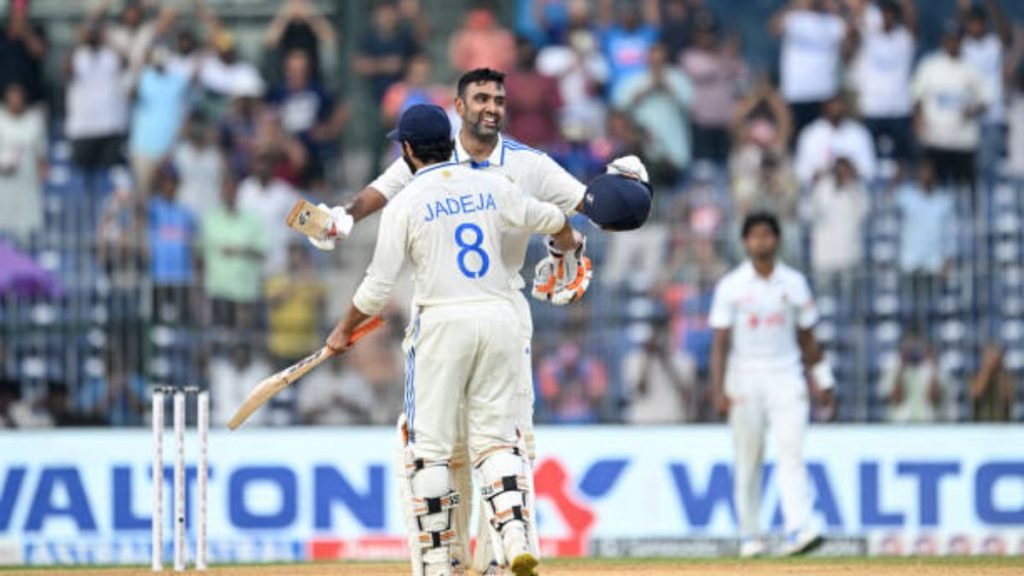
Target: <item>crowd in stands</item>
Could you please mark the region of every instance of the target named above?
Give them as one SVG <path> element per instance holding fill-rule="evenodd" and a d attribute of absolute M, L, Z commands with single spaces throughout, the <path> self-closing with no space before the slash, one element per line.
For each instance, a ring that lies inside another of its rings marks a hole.
<path fill-rule="evenodd" d="M 317 253 L 282 224 L 298 197 L 336 204 L 348 191 L 341 161 L 362 154 L 374 174 L 396 156 L 382 136 L 408 106 L 428 101 L 453 109 L 453 78 L 479 66 L 507 71 L 507 135 L 546 152 L 584 182 L 600 173 L 610 158 L 637 153 L 647 164 L 656 193 L 653 220 L 636 232 L 614 235 L 592 231 L 589 244 L 598 277 L 583 302 L 563 309 L 533 303 L 537 330 L 534 353 L 538 422 L 650 424 L 715 420 L 708 398 L 709 302 L 715 282 L 743 256 L 737 225 L 747 213 L 768 209 L 783 220 L 782 259 L 809 273 L 823 313 L 819 331 L 840 376 L 840 420 L 922 422 L 1024 419 L 1024 189 L 1014 186 L 1024 175 L 1024 35 L 997 0 L 959 0 L 936 36 L 923 34 L 921 12 L 941 10 L 921 0 L 793 0 L 783 4 L 758 33 L 778 40 L 778 64 L 764 69 L 749 57 L 733 14 L 706 0 L 518 0 L 513 14 L 497 2 L 472 2 L 447 29 L 419 0 L 376 0 L 358 38 L 341 38 L 338 25 L 311 0 L 285 0 L 266 28 L 256 57 L 203 0 L 181 11 L 136 0 L 97 2 L 81 22 L 74 43 L 56 53 L 26 0 L 12 0 L 0 33 L 0 244 L 32 257 L 50 290 L 30 295 L 0 273 L 0 427 L 144 424 L 150 385 L 202 385 L 212 391 L 214 424 L 224 423 L 251 385 L 320 346 L 369 257 L 372 222 L 332 254 Z M 257 417 L 257 424 L 391 424 L 401 406 L 403 304 L 396 297 L 388 326 L 281 397 Z M 344 93 L 326 61 L 344 45 L 352 47 Z M 348 132 L 356 121 L 367 122 L 369 135 L 358 142 Z M 528 262 L 543 254 L 534 244 Z"/>

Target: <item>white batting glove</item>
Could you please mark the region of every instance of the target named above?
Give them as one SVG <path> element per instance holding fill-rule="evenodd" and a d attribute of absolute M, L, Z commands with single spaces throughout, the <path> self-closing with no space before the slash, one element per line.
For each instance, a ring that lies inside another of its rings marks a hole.
<path fill-rule="evenodd" d="M 648 172 L 641 160 L 636 155 L 629 155 L 612 160 L 606 167 L 606 173 L 611 174 L 615 174 L 641 181 L 645 184 L 649 184 Z"/>
<path fill-rule="evenodd" d="M 311 237 L 307 237 L 310 243 L 319 250 L 326 251 L 332 251 L 336 246 L 336 239 L 345 239 L 349 236 L 354 225 L 354 220 L 341 205 L 332 208 L 323 203 L 319 203 L 317 208 L 330 214 L 333 222 L 332 234 L 329 235 L 327 239 L 319 240 Z"/>

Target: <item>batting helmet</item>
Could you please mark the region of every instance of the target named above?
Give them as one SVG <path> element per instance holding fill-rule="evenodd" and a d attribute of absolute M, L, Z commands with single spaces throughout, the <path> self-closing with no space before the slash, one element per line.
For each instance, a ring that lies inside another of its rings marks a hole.
<path fill-rule="evenodd" d="M 652 191 L 649 186 L 635 179 L 613 174 L 604 174 L 591 181 L 585 192 L 582 211 L 596 224 L 602 229 L 610 231 L 624 231 L 639 228 L 649 216 L 652 200 Z"/>

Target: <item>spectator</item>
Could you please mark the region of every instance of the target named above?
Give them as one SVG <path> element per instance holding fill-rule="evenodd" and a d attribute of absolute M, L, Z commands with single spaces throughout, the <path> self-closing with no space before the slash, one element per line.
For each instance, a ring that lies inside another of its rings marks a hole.
<path fill-rule="evenodd" d="M 268 348 L 274 365 L 280 369 L 293 363 L 321 345 L 320 325 L 326 290 L 313 269 L 308 246 L 304 242 L 287 245 L 287 268 L 267 278 L 266 293 L 268 305 Z"/>
<path fill-rule="evenodd" d="M 1007 163 L 1007 174 L 1016 178 L 1024 178 L 1024 71 L 1017 74 L 1015 89 L 1010 98 L 1007 115 L 1008 124 Z"/>
<path fill-rule="evenodd" d="M 969 391 L 972 408 L 973 422 L 1008 422 L 1012 420 L 1014 406 L 1015 388 L 1013 376 L 1005 366 L 1003 346 L 996 342 L 988 342 L 982 351 L 979 370 L 972 380 Z"/>
<path fill-rule="evenodd" d="M 949 22 L 943 33 L 942 48 L 926 58 L 918 65 L 913 79 L 912 90 L 916 131 L 925 156 L 932 161 L 940 181 L 972 189 L 976 178 L 975 159 L 980 139 L 980 121 L 990 100 L 984 80 L 962 57 L 962 33 L 958 22 Z"/>
<path fill-rule="evenodd" d="M 516 41 L 511 32 L 500 26 L 491 8 L 479 7 L 469 10 L 466 14 L 463 26 L 452 35 L 449 47 L 449 56 L 452 69 L 460 74 L 479 68 L 488 68 L 504 71 L 512 69 L 516 61 Z"/>
<path fill-rule="evenodd" d="M 9 5 L 7 23 L 0 28 L 0 93 L 5 93 L 9 84 L 20 84 L 26 92 L 27 101 L 31 106 L 41 101 L 44 95 L 44 87 L 43 68 L 49 48 L 43 27 L 29 21 L 29 0 L 12 0 Z"/>
<path fill-rule="evenodd" d="M 126 65 L 125 90 L 130 89 L 134 85 L 147 61 L 150 51 L 156 40 L 167 32 L 176 20 L 176 12 L 172 8 L 165 6 L 156 18 L 146 18 L 145 6 L 142 0 L 126 0 L 123 5 L 118 20 L 109 26 L 106 38 L 107 43 L 119 53 Z M 110 0 L 105 0 L 98 5 L 97 9 L 91 16 L 94 20 L 103 16 L 111 4 Z"/>
<path fill-rule="evenodd" d="M 613 99 L 622 86 L 631 76 L 645 72 L 648 67 L 648 57 L 658 39 L 658 29 L 660 25 L 660 15 L 657 0 L 629 0 L 616 5 L 610 0 L 601 0 L 598 9 L 602 50 L 608 63 L 610 72 L 607 92 Z M 642 9 L 638 4 L 643 3 Z"/>
<path fill-rule="evenodd" d="M 274 170 L 279 154 L 273 150 L 264 150 L 258 153 L 253 164 L 253 173 L 240 184 L 238 195 L 238 202 L 240 210 L 258 215 L 260 219 L 268 248 L 264 262 L 264 273 L 268 276 L 285 272 L 288 254 L 288 241 L 292 234 L 287 227 L 283 225 L 296 201 L 300 199 L 299 195 L 288 183 L 274 176 Z"/>
<path fill-rule="evenodd" d="M 836 0 L 792 0 L 771 19 L 771 33 L 781 37 L 782 44 L 780 66 L 782 96 L 791 108 L 794 121 L 794 134 L 799 134 L 803 128 L 820 116 L 824 102 L 838 93 L 842 46 L 847 36 L 847 24 L 839 14 Z"/>
<path fill-rule="evenodd" d="M 73 48 L 67 62 L 67 78 L 65 134 L 71 141 L 73 163 L 86 172 L 86 189 L 93 194 L 100 192 L 96 189 L 98 172 L 121 162 L 121 149 L 128 124 L 128 110 L 126 94 L 121 83 L 123 70 L 121 57 L 114 49 L 104 45 L 104 28 L 97 22 L 82 29 L 78 44 Z"/>
<path fill-rule="evenodd" d="M 931 163 L 925 161 L 918 164 L 917 181 L 905 184 L 898 189 L 895 195 L 895 203 L 902 216 L 900 247 L 900 269 L 904 276 L 905 283 L 909 283 L 911 292 L 906 300 L 916 306 L 929 302 L 938 292 L 938 278 L 950 272 L 957 239 L 955 210 L 952 195 L 945 190 L 940 189 Z"/>
<path fill-rule="evenodd" d="M 256 131 L 254 144 L 258 156 L 262 151 L 269 153 L 273 159 L 272 172 L 274 176 L 294 187 L 300 187 L 307 188 L 307 184 L 312 185 L 321 183 L 317 181 L 307 183 L 304 178 L 309 161 L 307 150 L 302 141 L 285 131 L 278 116 L 265 108 L 264 113 L 257 116 Z"/>
<path fill-rule="evenodd" d="M 226 29 L 213 11 L 200 0 L 196 0 L 200 18 L 207 30 L 209 48 L 200 68 L 198 78 L 199 82 L 213 99 L 211 104 L 216 110 L 224 100 L 234 98 L 261 96 L 264 88 L 263 79 L 255 66 L 239 58 L 236 42 L 234 35 Z"/>
<path fill-rule="evenodd" d="M 168 53 L 163 47 L 152 50 L 149 63 L 142 69 L 134 94 L 134 101 L 129 136 L 129 149 L 132 167 L 138 191 L 144 199 L 148 198 L 154 170 L 170 153 L 184 122 L 188 106 L 188 92 L 192 78 L 180 75 L 169 70 L 167 66 Z"/>
<path fill-rule="evenodd" d="M 714 16 L 705 6 L 704 0 L 669 0 L 663 3 L 663 16 L 659 36 L 662 42 L 666 44 L 669 51 L 671 61 L 679 61 L 684 51 L 692 46 L 694 32 L 694 28 L 701 27 L 705 28 L 714 26 Z"/>
<path fill-rule="evenodd" d="M 108 346 L 104 354 L 104 366 L 101 373 L 87 377 L 82 387 L 76 393 L 76 403 L 80 411 L 110 426 L 137 426 L 142 425 L 149 406 L 146 380 L 137 371 L 133 370 L 124 353 L 118 346 Z"/>
<path fill-rule="evenodd" d="M 210 362 L 211 425 L 215 427 L 226 426 L 234 412 L 245 400 L 255 382 L 259 382 L 272 372 L 272 368 L 250 342 L 244 339 L 231 344 L 228 356 L 218 355 Z M 256 426 L 265 425 L 270 419 L 270 409 L 261 409 L 252 414 L 247 421 L 247 426 Z"/>
<path fill-rule="evenodd" d="M 32 427 L 38 418 L 33 416 L 31 407 L 22 400 L 21 384 L 16 380 L 0 373 L 0 430 L 6 430 Z M 48 421 L 37 423 L 43 425 L 49 425 Z"/>
<path fill-rule="evenodd" d="M 219 193 L 223 176 L 225 161 L 216 143 L 216 132 L 207 122 L 201 113 L 193 112 L 185 123 L 181 141 L 175 147 L 173 153 L 173 162 L 182 179 L 179 189 L 179 201 L 194 214 L 200 214 L 221 208 Z"/>
<path fill-rule="evenodd" d="M 1006 87 L 1013 75 L 1012 60 L 1003 53 L 1012 47 L 1013 39 L 1012 21 L 1001 9 L 997 0 L 984 0 L 984 6 L 975 5 L 969 0 L 959 0 L 960 18 L 966 25 L 966 33 L 962 44 L 963 60 L 975 70 L 985 84 L 985 93 L 987 97 L 987 108 L 981 119 L 981 133 L 978 162 L 985 174 L 989 173 L 1003 156 L 1006 125 Z"/>
<path fill-rule="evenodd" d="M 394 125 L 405 110 L 413 105 L 428 103 L 437 105 L 444 108 L 450 106 L 452 99 L 449 89 L 433 82 L 433 74 L 431 61 L 428 54 L 421 52 L 413 56 L 410 60 L 403 80 L 390 86 L 384 96 L 381 106 L 381 117 L 385 125 Z"/>
<path fill-rule="evenodd" d="M 608 79 L 609 71 L 607 62 L 598 49 L 594 34 L 587 29 L 572 31 L 566 46 L 557 45 L 545 47 L 538 55 L 537 72 L 557 79 L 562 104 L 560 126 L 563 136 L 574 142 L 588 142 L 602 135 L 607 110 L 602 99 L 603 88 Z"/>
<path fill-rule="evenodd" d="M 286 57 L 294 51 L 298 51 L 304 54 L 308 63 L 312 83 L 320 83 L 322 73 L 321 46 L 331 48 L 335 46 L 337 38 L 333 25 L 320 12 L 316 6 L 308 0 L 284 0 L 264 36 L 264 41 L 267 48 L 274 51 L 277 67 L 284 70 Z"/>
<path fill-rule="evenodd" d="M 68 428 L 91 426 L 101 426 L 106 423 L 104 419 L 98 415 L 86 414 L 81 413 L 73 404 L 73 398 L 66 383 L 51 380 L 47 382 L 45 395 L 41 401 L 43 416 L 39 417 L 35 425 L 43 425 L 51 427 Z"/>
<path fill-rule="evenodd" d="M 205 294 L 210 300 L 213 324 L 242 332 L 255 328 L 259 317 L 258 305 L 262 294 L 262 284 L 263 260 L 267 251 L 267 240 L 263 223 L 256 214 L 239 210 L 238 204 L 238 177 L 229 170 L 223 179 L 220 208 L 205 210 L 206 216 L 202 219 L 200 242 L 203 252 Z"/>
<path fill-rule="evenodd" d="M 0 112 L 0 199 L 5 207 L 0 213 L 0 234 L 10 235 L 25 243 L 34 232 L 40 229 L 43 223 L 43 182 L 47 169 L 47 154 L 46 131 L 43 117 L 39 110 L 29 110 L 26 92 L 20 84 L 10 82 L 4 90 L 4 107 Z"/>
<path fill-rule="evenodd" d="M 360 373 L 346 367 L 346 363 L 339 361 L 329 361 L 327 367 L 314 371 L 305 378 L 299 391 L 297 401 L 299 416 L 299 422 L 305 425 L 354 426 L 371 424 L 375 401 L 374 388 Z"/>
<path fill-rule="evenodd" d="M 812 266 L 819 289 L 841 294 L 844 299 L 857 304 L 857 295 L 851 293 L 855 282 L 853 274 L 863 261 L 863 225 L 869 213 L 870 199 L 862 181 L 858 176 L 855 166 L 845 157 L 840 156 L 835 162 L 832 172 L 818 180 L 814 186 L 808 215 L 812 230 L 811 239 Z"/>
<path fill-rule="evenodd" d="M 526 144 L 543 149 L 553 149 L 560 141 L 560 133 L 558 125 L 558 116 L 563 104 L 556 79 L 542 74 L 536 69 L 537 51 L 526 38 L 521 37 L 517 41 L 517 65 L 515 70 L 507 76 L 505 83 L 507 96 L 507 128 L 509 135 Z"/>
<path fill-rule="evenodd" d="M 153 302 L 157 317 L 163 322 L 187 324 L 192 317 L 192 288 L 194 284 L 194 263 L 193 244 L 198 228 L 195 218 L 177 199 L 179 176 L 173 165 L 166 163 L 158 167 L 154 182 L 155 196 L 149 201 L 148 216 L 150 271 L 154 292 Z"/>
<path fill-rule="evenodd" d="M 730 148 L 729 130 L 737 100 L 738 87 L 746 75 L 746 69 L 735 42 L 721 43 L 710 21 L 695 29 L 692 46 L 684 51 L 680 58 L 682 68 L 693 83 L 694 99 L 692 115 L 694 158 L 724 164 L 729 156 Z"/>
<path fill-rule="evenodd" d="M 300 141 L 306 150 L 306 168 L 301 181 L 306 184 L 324 179 L 324 164 L 336 155 L 338 140 L 347 121 L 348 115 L 347 109 L 342 102 L 338 101 L 315 79 L 307 52 L 296 49 L 288 53 L 284 62 L 284 84 L 272 90 L 268 96 L 268 101 L 276 111 L 283 130 Z"/>
<path fill-rule="evenodd" d="M 166 66 L 171 73 L 190 78 L 195 78 L 200 68 L 202 57 L 198 49 L 198 45 L 195 34 L 189 29 L 182 29 L 177 32 L 173 49 L 168 50 Z"/>
<path fill-rule="evenodd" d="M 653 44 L 648 57 L 649 70 L 634 75 L 621 84 L 614 97 L 614 102 L 617 108 L 630 111 L 636 124 L 647 132 L 649 139 L 645 148 L 645 155 L 654 185 L 675 185 L 691 161 L 691 149 L 687 114 L 693 99 L 693 88 L 685 74 L 668 64 L 667 50 L 663 44 Z"/>
<path fill-rule="evenodd" d="M 373 11 L 372 28 L 360 39 L 359 48 L 354 63 L 354 71 L 369 83 L 371 102 L 382 102 L 387 89 L 402 78 L 408 60 L 419 51 L 413 33 L 401 20 L 399 9 L 392 0 L 378 0 Z M 372 148 L 371 165 L 374 171 L 380 167 L 383 147 L 379 145 L 390 125 L 382 123 L 380 117 L 374 117 L 371 144 Z"/>
<path fill-rule="evenodd" d="M 534 44 L 542 48 L 570 44 L 572 36 L 579 32 L 591 32 L 594 26 L 591 2 L 587 0 L 556 0 L 554 1 L 530 2 L 520 3 L 516 28 L 518 33 L 526 35 Z"/>
<path fill-rule="evenodd" d="M 608 385 L 607 370 L 602 359 L 580 345 L 581 334 L 572 334 L 553 353 L 540 362 L 537 382 L 543 402 L 542 408 L 543 420 L 553 423 L 570 424 L 596 423 L 601 420 L 601 400 L 607 390 Z"/>
<path fill-rule="evenodd" d="M 148 245 L 147 231 L 145 227 L 147 206 L 134 191 L 134 187 L 127 169 L 118 168 L 111 172 L 115 190 L 105 199 L 101 209 L 97 236 L 98 262 L 110 288 L 109 297 L 113 318 L 128 323 L 140 318 L 138 287 L 144 282 L 146 271 L 145 259 Z"/>
<path fill-rule="evenodd" d="M 946 375 L 941 371 L 934 348 L 918 333 L 912 332 L 903 338 L 898 358 L 885 367 L 879 389 L 879 394 L 888 403 L 887 421 L 891 423 L 932 423 L 946 420 L 945 415 L 946 403 L 951 401 L 950 395 L 951 389 Z"/>
<path fill-rule="evenodd" d="M 268 115 L 262 99 L 262 83 L 255 78 L 250 78 L 251 82 L 231 100 L 230 106 L 221 121 L 219 129 L 221 147 L 226 157 L 226 164 L 231 165 L 243 173 L 250 172 L 257 149 L 257 140 L 261 118 Z"/>
<path fill-rule="evenodd" d="M 790 111 L 776 89 L 767 79 L 762 77 L 751 93 L 740 101 L 733 112 L 732 135 L 733 148 L 729 160 L 729 169 L 733 192 L 737 202 L 741 206 L 759 195 L 762 170 L 782 166 L 788 178 L 792 177 L 789 168 L 788 149 L 789 135 L 792 124 Z"/>
<path fill-rule="evenodd" d="M 860 31 L 854 36 L 859 46 L 852 80 L 856 88 L 860 112 L 866 126 L 872 134 L 878 155 L 904 164 L 911 159 L 913 148 L 912 140 L 910 79 L 915 55 L 916 15 L 913 0 L 902 0 L 902 5 L 895 0 L 886 0 L 868 6 L 859 19 Z"/>
<path fill-rule="evenodd" d="M 822 117 L 807 125 L 798 137 L 795 161 L 795 173 L 801 184 L 805 186 L 811 185 L 818 177 L 830 171 L 837 157 L 844 156 L 852 162 L 860 178 L 869 181 L 876 176 L 877 159 L 871 134 L 862 123 L 850 117 L 844 99 L 840 96 L 834 96 L 824 104 Z"/>
<path fill-rule="evenodd" d="M 696 413 L 695 398 L 696 368 L 694 360 L 672 345 L 668 327 L 662 322 L 649 326 L 649 331 L 643 342 L 628 353 L 623 360 L 623 382 L 628 394 L 629 403 L 625 413 L 625 422 L 632 424 L 648 425 L 655 424 L 677 424 L 693 420 Z"/>
<path fill-rule="evenodd" d="M 758 166 L 744 167 L 750 172 L 734 173 L 734 183 L 733 196 L 737 212 L 732 221 L 732 230 L 729 234 L 733 254 L 742 259 L 744 252 L 740 227 L 744 218 L 753 212 L 767 212 L 776 216 L 786 231 L 780 238 L 779 255 L 781 261 L 797 266 L 804 262 L 802 223 L 800 219 L 800 187 L 784 153 L 771 151 L 760 155 L 761 160 Z"/>

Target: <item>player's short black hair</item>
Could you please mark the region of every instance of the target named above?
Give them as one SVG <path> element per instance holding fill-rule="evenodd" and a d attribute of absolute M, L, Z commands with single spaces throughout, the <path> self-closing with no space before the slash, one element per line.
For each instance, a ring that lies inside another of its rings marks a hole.
<path fill-rule="evenodd" d="M 425 164 L 433 164 L 450 161 L 454 147 L 454 141 L 449 139 L 444 140 L 419 143 L 409 142 L 414 156 L 420 161 Z"/>
<path fill-rule="evenodd" d="M 746 239 L 752 230 L 759 225 L 764 225 L 768 227 L 777 238 L 781 238 L 781 227 L 778 219 L 774 214 L 767 212 L 753 212 L 746 217 L 743 222 L 741 235 L 742 239 Z"/>
<path fill-rule="evenodd" d="M 459 79 L 457 85 L 457 93 L 460 98 L 465 96 L 466 87 L 472 84 L 488 82 L 494 82 L 502 86 L 504 85 L 506 75 L 502 72 L 489 68 L 477 68 L 462 75 Z"/>

